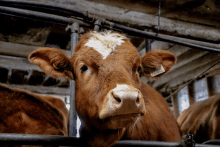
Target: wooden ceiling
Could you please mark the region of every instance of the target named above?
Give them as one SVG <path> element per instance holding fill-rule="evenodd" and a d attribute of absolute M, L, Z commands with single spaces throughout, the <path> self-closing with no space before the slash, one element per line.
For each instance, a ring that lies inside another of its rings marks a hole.
<path fill-rule="evenodd" d="M 217 0 L 183 0 L 179 1 L 173 0 L 122 0 L 61 0 L 19 0 L 21 1 L 36 2 L 46 4 L 56 5 L 81 11 L 107 19 L 114 22 L 146 31 L 153 34 L 157 33 L 158 23 L 159 2 L 161 2 L 161 11 L 159 35 L 162 35 L 210 47 L 219 48 L 220 34 L 219 25 L 220 27 L 220 2 Z M 71 55 L 69 51 L 70 45 L 70 34 L 65 31 L 66 26 L 44 22 L 37 20 L 33 20 L 21 17 L 10 16 L 0 13 L 0 17 L 1 21 L 0 26 L 0 82 L 6 83 L 10 86 L 17 87 L 40 93 L 60 94 L 64 95 L 69 93 L 69 82 L 65 81 L 58 81 L 46 75 L 37 67 L 28 62 L 27 57 L 29 53 L 39 47 L 46 46 L 51 46 L 63 49 L 67 55 Z M 177 87 L 185 83 L 204 71 L 206 69 L 219 60 L 219 54 L 204 51 L 169 43 L 152 40 L 151 46 L 152 50 L 159 49 L 169 50 L 177 56 L 178 60 L 176 65 L 164 76 L 157 80 L 143 78 L 144 81 L 149 83 L 153 87 L 166 96 L 170 89 Z M 132 42 L 138 49 L 142 56 L 145 52 L 145 46 L 143 46 L 146 38 L 141 38 L 130 36 Z M 219 69 L 220 65 L 217 65 L 209 71 L 214 71 Z M 93 28 L 85 28 L 86 31 Z"/>

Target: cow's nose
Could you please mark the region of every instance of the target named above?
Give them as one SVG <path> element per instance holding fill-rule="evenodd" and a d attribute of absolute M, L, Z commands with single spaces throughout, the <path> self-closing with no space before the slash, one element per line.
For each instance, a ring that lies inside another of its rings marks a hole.
<path fill-rule="evenodd" d="M 122 105 L 126 105 L 128 107 L 139 107 L 140 105 L 140 99 L 141 95 L 140 94 L 137 90 L 119 90 L 113 89 L 112 92 L 112 96 L 110 96 L 110 100 L 114 106 L 115 105 L 117 107 L 122 107 Z"/>
<path fill-rule="evenodd" d="M 125 115 L 128 116 L 139 116 L 144 114 L 146 110 L 145 107 L 145 105 L 143 97 L 140 91 L 136 88 L 132 86 L 126 85 L 117 85 L 116 88 L 110 90 L 107 94 L 104 100 L 100 110 L 99 117 L 100 119 L 104 119 L 109 117 Z"/>

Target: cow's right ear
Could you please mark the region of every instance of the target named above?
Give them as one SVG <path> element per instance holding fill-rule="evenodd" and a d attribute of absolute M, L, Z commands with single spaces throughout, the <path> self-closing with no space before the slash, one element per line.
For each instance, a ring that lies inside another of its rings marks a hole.
<path fill-rule="evenodd" d="M 147 77 L 151 77 L 156 79 L 162 76 L 167 72 L 169 71 L 171 67 L 175 64 L 177 60 L 175 55 L 168 51 L 164 50 L 155 50 L 147 52 L 141 59 L 141 61 L 143 68 L 142 76 L 143 75 Z"/>
<path fill-rule="evenodd" d="M 36 50 L 31 53 L 28 58 L 30 62 L 35 64 L 39 66 L 43 71 L 53 77 L 58 79 L 61 78 L 73 79 L 73 68 L 71 64 L 70 60 L 61 50 L 54 48 L 44 47 Z"/>

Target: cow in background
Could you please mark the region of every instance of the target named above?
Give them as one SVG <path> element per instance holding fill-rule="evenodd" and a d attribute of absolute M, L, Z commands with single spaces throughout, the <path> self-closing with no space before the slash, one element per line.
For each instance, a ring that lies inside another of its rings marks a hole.
<path fill-rule="evenodd" d="M 179 125 L 183 135 L 189 134 L 193 134 L 193 137 L 196 143 L 202 143 L 208 140 L 219 139 L 220 139 L 220 95 L 215 95 L 217 96 L 211 97 L 203 101 L 197 102 L 193 104 L 187 109 L 181 113 L 181 114 L 177 119 L 177 121 Z"/>
<path fill-rule="evenodd" d="M 75 49 L 73 54 L 69 59 L 60 49 L 50 48 L 40 48 L 29 55 L 29 60 L 40 67 L 46 73 L 56 78 L 63 78 L 74 79 L 76 82 L 76 89 L 70 89 L 75 90 L 76 96 L 75 102 L 77 112 L 82 122 L 82 126 L 80 134 L 83 143 L 88 146 L 100 147 L 113 145 L 116 141 L 121 139 L 140 140 L 165 141 L 178 142 L 181 138 L 179 127 L 164 98 L 154 89 L 140 80 L 140 76 L 150 77 L 156 73 L 151 72 L 160 67 L 163 73 L 159 72 L 155 78 L 158 78 L 168 71 L 176 63 L 176 57 L 168 51 L 157 50 L 146 53 L 141 59 L 136 49 L 125 35 L 113 32 L 91 32 L 82 35 L 80 40 Z"/>
<path fill-rule="evenodd" d="M 0 84 L 0 133 L 13 133 L 30 134 L 53 135 L 68 135 L 68 111 L 63 101 L 57 98 L 49 96 L 43 96 L 36 94 L 23 90 L 18 89 L 10 88 L 3 84 Z"/>

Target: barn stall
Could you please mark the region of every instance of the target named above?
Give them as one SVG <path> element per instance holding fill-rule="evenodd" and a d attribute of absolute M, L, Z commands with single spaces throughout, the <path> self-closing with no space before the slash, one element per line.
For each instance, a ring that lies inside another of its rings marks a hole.
<path fill-rule="evenodd" d="M 61 1 L 27 0 L 16 1 L 4 0 L 0 0 L 0 16 L 2 21 L 0 29 L 0 82 L 6 84 L 11 87 L 24 89 L 34 92 L 42 94 L 56 95 L 66 102 L 67 106 L 74 105 L 73 101 L 74 93 L 70 93 L 70 88 L 75 87 L 73 82 L 55 80 L 42 72 L 40 68 L 28 62 L 27 57 L 33 50 L 43 46 L 56 47 L 62 49 L 66 54 L 70 56 L 78 39 L 78 35 L 92 29 L 100 30 L 103 29 L 110 29 L 128 34 L 131 41 L 137 48 L 141 56 L 148 50 L 164 49 L 168 50 L 175 54 L 178 59 L 177 63 L 166 75 L 161 78 L 156 80 L 144 78 L 141 79 L 146 82 L 161 93 L 167 101 L 176 118 L 184 110 L 195 102 L 206 99 L 211 96 L 215 95 L 220 92 L 219 83 L 219 43 L 219 22 L 218 18 L 220 3 L 214 0 L 207 0 L 161 1 L 157 0 L 145 1 L 105 1 L 95 0 L 91 1 L 79 0 L 71 1 L 65 0 Z M 32 143 L 39 139 L 38 143 L 47 144 L 47 138 L 33 135 L 25 135 L 26 138 L 14 135 L 7 135 L 3 134 L 1 141 L 9 142 L 15 138 L 26 144 Z M 72 139 L 77 142 L 77 138 L 71 137 L 58 137 L 48 136 L 54 145 L 61 144 L 65 140 L 66 145 L 71 145 Z M 143 144 L 136 142 L 126 142 L 131 145 L 177 146 L 181 145 L 177 143 L 165 143 L 143 142 Z M 77 130 L 76 115 L 73 113 L 71 121 L 70 136 L 76 136 Z M 69 112 L 74 112 L 74 107 L 71 107 Z M 122 140 L 118 145 L 125 144 Z"/>

